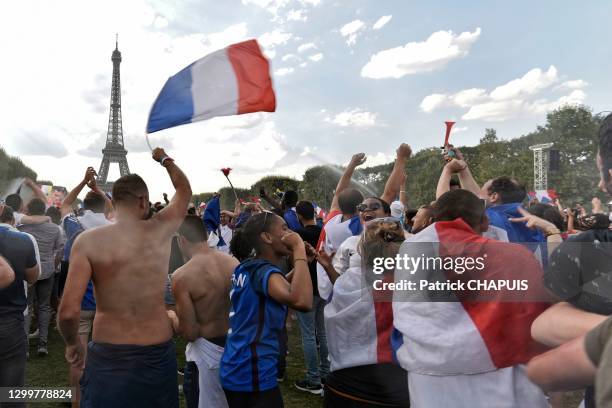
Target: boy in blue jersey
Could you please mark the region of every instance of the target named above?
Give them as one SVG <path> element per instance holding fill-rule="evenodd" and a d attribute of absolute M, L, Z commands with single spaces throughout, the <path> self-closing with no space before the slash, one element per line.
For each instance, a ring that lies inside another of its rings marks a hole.
<path fill-rule="evenodd" d="M 267 212 L 254 215 L 235 234 L 231 244 L 231 251 L 241 262 L 232 275 L 230 327 L 220 369 L 221 382 L 230 408 L 255 407 L 283 407 L 283 401 L 277 382 L 277 364 L 279 356 L 279 333 L 284 325 L 287 306 L 300 311 L 308 311 L 312 306 L 312 287 L 305 244 L 299 235 L 289 229 L 284 219 L 272 213 Z M 285 278 L 277 266 L 287 255 L 291 257 L 294 268 Z M 313 256 L 315 251 L 308 251 Z"/>

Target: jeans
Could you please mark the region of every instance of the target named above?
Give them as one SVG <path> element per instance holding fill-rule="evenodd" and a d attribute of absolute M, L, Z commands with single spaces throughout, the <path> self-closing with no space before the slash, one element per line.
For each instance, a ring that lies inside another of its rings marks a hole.
<path fill-rule="evenodd" d="M 52 312 L 50 301 L 54 283 L 54 274 L 52 276 L 46 279 L 37 281 L 33 286 L 29 287 L 28 292 L 28 302 L 29 312 L 25 319 L 25 328 L 26 334 L 29 334 L 30 328 L 31 316 L 33 312 L 34 296 L 37 300 L 37 304 L 39 336 L 39 343 L 47 344 L 48 330 Z"/>
<path fill-rule="evenodd" d="M 24 387 L 25 383 L 26 359 L 26 339 L 23 320 L 18 318 L 6 317 L 0 318 L 0 387 Z M 0 403 L 0 407 L 25 407 L 25 403 L 6 404 Z"/>
<path fill-rule="evenodd" d="M 190 361 L 186 361 L 184 368 L 184 374 L 183 389 L 186 405 L 187 408 L 198 408 L 199 398 L 199 373 L 198 368 L 195 362 Z"/>
<path fill-rule="evenodd" d="M 329 373 L 329 363 L 323 312 L 326 303 L 320 296 L 314 296 L 312 310 L 308 312 L 298 312 L 297 314 L 302 336 L 302 341 L 304 356 L 307 368 L 306 380 L 315 385 L 321 384 L 321 378 L 325 379 Z M 318 356 L 317 360 L 317 344 L 316 340 L 318 340 L 319 345 Z"/>

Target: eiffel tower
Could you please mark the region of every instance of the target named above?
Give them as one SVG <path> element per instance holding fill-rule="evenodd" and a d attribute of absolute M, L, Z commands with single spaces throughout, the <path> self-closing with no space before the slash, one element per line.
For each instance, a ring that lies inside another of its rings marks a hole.
<path fill-rule="evenodd" d="M 103 156 L 97 179 L 97 185 L 104 191 L 109 193 L 112 189 L 112 182 L 107 182 L 109 167 L 111 163 L 118 163 L 121 176 L 130 174 L 127 159 L 127 151 L 124 146 L 122 126 L 121 103 L 120 74 L 121 53 L 118 49 L 118 37 L 116 37 L 116 47 L 112 54 L 113 72 L 112 77 L 111 98 L 109 119 L 106 144 L 104 149 L 102 150 Z"/>

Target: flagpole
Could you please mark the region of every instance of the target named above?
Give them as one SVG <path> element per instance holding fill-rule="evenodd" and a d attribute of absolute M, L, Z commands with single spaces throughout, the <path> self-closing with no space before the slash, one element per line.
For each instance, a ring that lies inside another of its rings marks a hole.
<path fill-rule="evenodd" d="M 237 197 L 237 193 L 233 185 L 228 176 L 225 176 L 228 181 L 233 192 L 235 196 L 235 199 L 238 200 L 239 200 L 238 195 Z"/>

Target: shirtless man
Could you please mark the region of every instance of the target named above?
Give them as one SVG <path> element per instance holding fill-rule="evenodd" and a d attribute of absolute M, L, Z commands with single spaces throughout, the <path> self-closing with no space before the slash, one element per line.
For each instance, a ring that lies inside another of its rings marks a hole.
<path fill-rule="evenodd" d="M 207 243 L 207 232 L 200 218 L 194 215 L 188 215 L 179 229 L 178 240 L 181 251 L 188 262 L 173 274 L 173 291 L 176 303 L 176 313 L 170 310 L 168 314 L 176 332 L 189 341 L 186 351 L 186 361 L 195 363 L 199 372 L 199 405 L 192 395 L 185 395 L 189 401 L 188 406 L 208 407 L 212 408 L 227 407 L 226 399 L 219 380 L 219 363 L 224 350 L 225 340 L 229 325 L 231 277 L 234 269 L 240 264 L 234 257 L 209 247 Z"/>
<path fill-rule="evenodd" d="M 148 189 L 144 181 L 134 174 L 121 177 L 114 184 L 112 194 L 117 217 L 114 224 L 85 231 L 79 235 L 72 247 L 70 266 L 58 318 L 59 327 L 66 344 L 66 360 L 77 367 L 85 367 L 81 382 L 81 407 L 179 407 L 174 344 L 172 340 L 173 331 L 164 306 L 164 291 L 172 237 L 182 222 L 192 193 L 188 179 L 163 149 L 158 148 L 153 151 L 153 158 L 167 170 L 176 192 L 169 205 L 163 210 L 151 217 Z M 83 347 L 78 339 L 78 328 L 82 299 L 90 279 L 94 285 L 94 292 L 97 304 L 92 339 L 88 346 L 87 360 L 85 365 Z"/>

